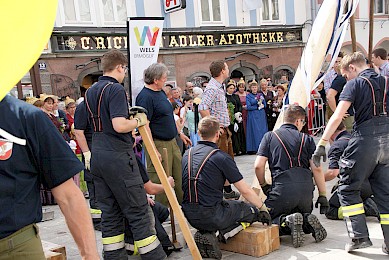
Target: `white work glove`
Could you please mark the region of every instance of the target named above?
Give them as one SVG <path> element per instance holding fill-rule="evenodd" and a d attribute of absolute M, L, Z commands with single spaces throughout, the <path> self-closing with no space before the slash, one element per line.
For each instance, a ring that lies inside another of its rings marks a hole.
<path fill-rule="evenodd" d="M 239 128 L 238 124 L 236 123 L 234 123 L 234 132 L 237 132 Z"/>
<path fill-rule="evenodd" d="M 90 170 L 91 152 L 89 151 L 83 153 L 85 164 L 85 168 L 88 170 Z"/>
<path fill-rule="evenodd" d="M 131 119 L 135 119 L 137 122 L 137 128 L 138 128 L 147 124 L 147 117 L 145 113 L 138 113 L 140 112 L 137 113 L 131 117 Z"/>
<path fill-rule="evenodd" d="M 238 123 L 241 123 L 243 121 L 242 114 L 241 112 L 236 112 L 234 115 L 236 120 L 237 120 Z"/>

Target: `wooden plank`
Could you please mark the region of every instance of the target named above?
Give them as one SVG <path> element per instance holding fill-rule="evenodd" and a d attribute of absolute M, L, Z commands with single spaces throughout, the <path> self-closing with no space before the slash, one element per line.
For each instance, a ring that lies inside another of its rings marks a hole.
<path fill-rule="evenodd" d="M 223 250 L 253 256 L 258 257 L 269 254 L 274 251 L 279 249 L 280 245 L 278 225 L 267 226 L 259 223 L 253 223 L 251 226 L 243 230 L 233 237 L 228 239 L 226 244 L 220 242 L 220 248 Z"/>
<path fill-rule="evenodd" d="M 176 230 L 175 225 L 174 212 L 172 207 L 169 202 L 170 217 L 172 236 L 172 243 L 175 249 L 182 249 L 182 248 L 181 244 L 177 241 Z M 163 153 L 161 154 L 162 158 L 163 163 L 164 162 L 163 166 L 165 170 L 166 168 L 166 174 L 167 176 L 171 176 L 169 171 L 168 162 L 168 155 L 167 148 L 163 148 Z"/>
<path fill-rule="evenodd" d="M 45 254 L 45 258 L 48 260 L 66 260 L 67 258 L 66 254 L 66 250 L 65 246 L 56 244 L 50 242 L 44 241 L 42 241 L 42 246 Z"/>
<path fill-rule="evenodd" d="M 178 202 L 177 198 L 173 189 L 169 184 L 165 171 L 159 159 L 157 154 L 157 150 L 153 141 L 148 131 L 145 126 L 143 126 L 138 128 L 141 135 L 146 148 L 150 156 L 152 162 L 165 191 L 165 193 L 172 208 L 178 220 L 179 225 L 181 229 L 182 233 L 194 259 L 197 260 L 202 258 L 191 233 L 185 217 Z"/>

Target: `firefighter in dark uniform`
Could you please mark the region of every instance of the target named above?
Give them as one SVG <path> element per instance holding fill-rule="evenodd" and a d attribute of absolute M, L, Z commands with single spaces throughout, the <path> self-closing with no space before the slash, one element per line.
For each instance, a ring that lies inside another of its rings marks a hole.
<path fill-rule="evenodd" d="M 76 109 L 74 117 L 74 122 L 75 134 L 77 142 L 81 149 L 82 153 L 82 158 L 85 165 L 84 174 L 85 182 L 86 180 L 89 196 L 90 212 L 95 230 L 101 231 L 101 211 L 98 206 L 96 195 L 96 191 L 93 179 L 93 176 L 90 172 L 90 163 L 92 146 L 92 142 L 93 128 L 87 113 L 86 109 L 80 109 L 86 107 L 83 100 Z M 86 117 L 86 121 L 81 119 L 85 119 Z"/>
<path fill-rule="evenodd" d="M 155 231 L 152 211 L 147 205 L 147 199 L 142 180 L 132 147 L 131 131 L 147 123 L 147 116 L 143 113 L 138 113 L 129 120 L 129 112 L 127 98 L 124 88 L 121 84 L 127 71 L 127 59 L 119 50 L 111 50 L 103 55 L 101 62 L 103 73 L 98 82 L 85 93 L 85 107 L 80 109 L 86 109 L 93 126 L 93 145 L 91 153 L 91 171 L 97 192 L 97 200 L 102 213 L 102 219 L 101 224 L 104 259 L 127 259 L 124 240 L 124 217 L 128 222 L 135 240 L 134 244 L 143 259 L 162 259 L 166 257 Z"/>
<path fill-rule="evenodd" d="M 178 251 L 181 249 L 175 249 L 166 231 L 161 224 L 170 216 L 169 211 L 167 207 L 156 201 L 148 197 L 148 202 L 153 211 L 154 215 L 155 223 L 155 227 L 157 234 L 158 239 L 159 239 L 166 254 L 168 256 L 174 251 Z M 136 157 L 137 161 L 146 192 L 150 195 L 154 195 L 164 193 L 164 189 L 162 184 L 157 184 L 152 182 L 149 178 L 146 170 L 139 157 Z M 125 236 L 126 248 L 128 255 L 133 255 L 139 253 L 134 251 L 135 250 L 132 233 L 126 229 Z M 168 181 L 171 187 L 174 188 L 175 184 L 173 177 L 169 176 Z"/>
<path fill-rule="evenodd" d="M 83 166 L 71 150 L 47 115 L 39 109 L 10 96 L 6 96 L 0 103 L 0 208 L 0 259 L 46 259 L 42 247 L 36 223 L 42 220 L 42 208 L 39 188 L 42 182 L 46 188 L 50 188 L 65 218 L 69 228 L 80 250 L 80 254 L 83 259 L 99 259 L 95 238 L 91 221 L 83 194 L 73 181 L 72 177 L 83 169 Z"/>
<path fill-rule="evenodd" d="M 182 206 L 185 215 L 190 224 L 198 230 L 195 234 L 194 238 L 202 257 L 208 257 L 221 259 L 222 255 L 219 247 L 218 240 L 225 243 L 228 238 L 233 236 L 253 222 L 260 221 L 269 225 L 271 221 L 270 216 L 265 205 L 260 198 L 250 187 L 244 180 L 233 159 L 226 153 L 218 149 L 217 142 L 220 137 L 219 122 L 215 117 L 209 116 L 200 119 L 198 130 L 201 139 L 197 145 L 187 151 L 183 156 L 182 165 L 183 176 L 182 181 L 182 187 L 184 194 Z M 223 187 L 226 180 L 233 184 L 251 204 L 241 201 L 223 200 Z"/>
<path fill-rule="evenodd" d="M 284 114 L 284 123 L 278 130 L 266 133 L 259 147 L 255 164 L 255 170 L 257 178 L 267 197 L 265 203 L 269 209 L 270 214 L 274 223 L 280 225 L 280 235 L 292 235 L 293 247 L 299 247 L 303 245 L 304 239 L 304 233 L 308 234 L 311 233 L 317 243 L 326 238 L 327 234 L 316 216 L 312 214 L 313 206 L 313 196 L 314 186 L 312 178 L 312 174 L 318 188 L 319 196 L 315 205 L 317 208 L 320 203 L 320 213 L 323 214 L 328 210 L 328 202 L 326 196 L 326 190 L 324 176 L 320 168 L 315 166 L 312 161 L 311 157 L 315 149 L 315 144 L 313 138 L 300 132 L 305 124 L 306 111 L 300 106 L 296 105 L 289 105 Z M 272 179 L 272 185 L 266 185 L 265 180 L 265 166 L 268 161 Z"/>
<path fill-rule="evenodd" d="M 326 128 L 324 133 L 315 150 L 314 159 L 316 165 L 320 165 L 321 156 L 326 157 L 325 145 L 341 121 L 348 108 L 352 106 L 355 112 L 355 122 L 352 136 L 339 162 L 340 170 L 340 180 L 338 192 L 344 218 L 351 242 L 346 244 L 345 249 L 348 253 L 356 249 L 372 246 L 367 228 L 365 214 L 360 192 L 365 179 L 369 179 L 374 197 L 380 213 L 380 221 L 384 236 L 383 251 L 388 254 L 389 238 L 389 137 L 389 120 L 386 109 L 386 101 L 388 101 L 388 79 L 379 75 L 366 64 L 364 56 L 360 52 L 356 52 L 343 58 L 340 65 L 342 73 L 349 80 L 339 98 L 340 101 Z"/>
<path fill-rule="evenodd" d="M 328 154 L 329 163 L 327 172 L 325 174 L 325 180 L 330 181 L 339 176 L 339 162 L 340 158 L 348 144 L 349 140 L 351 139 L 351 135 L 346 129 L 345 123 L 341 122 L 338 127 L 334 134 L 331 136 L 330 141 L 332 143 L 330 148 Z M 361 188 L 361 197 L 363 201 L 366 216 L 370 216 L 379 217 L 379 214 L 377 206 L 371 197 L 372 193 L 369 181 L 367 179 L 363 184 Z M 329 201 L 329 205 L 330 207 L 326 214 L 325 214 L 328 219 L 338 220 L 339 219 L 343 219 L 343 213 L 340 204 L 338 194 L 338 183 L 336 183 L 331 191 L 332 195 Z"/>

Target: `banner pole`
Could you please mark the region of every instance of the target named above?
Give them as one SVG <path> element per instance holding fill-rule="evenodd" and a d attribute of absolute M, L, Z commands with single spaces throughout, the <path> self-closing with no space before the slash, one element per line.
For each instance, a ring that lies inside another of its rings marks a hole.
<path fill-rule="evenodd" d="M 127 19 L 126 23 L 127 29 L 126 27 L 127 35 L 127 50 L 128 68 L 128 72 L 127 70 L 128 76 L 128 82 L 129 94 L 128 92 L 129 98 L 129 102 L 130 106 L 133 106 L 132 99 L 132 95 L 131 78 L 131 74 L 130 53 L 131 55 L 130 50 L 130 38 L 129 29 L 130 31 L 129 19 Z"/>

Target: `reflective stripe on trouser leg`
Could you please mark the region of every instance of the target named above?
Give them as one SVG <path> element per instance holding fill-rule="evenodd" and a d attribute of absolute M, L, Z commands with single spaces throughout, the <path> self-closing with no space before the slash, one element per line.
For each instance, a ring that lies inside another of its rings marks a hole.
<path fill-rule="evenodd" d="M 125 244 L 124 243 L 124 233 L 116 236 L 102 238 L 103 247 L 104 251 L 112 251 L 124 248 Z"/>
<path fill-rule="evenodd" d="M 355 224 L 357 228 L 361 223 L 361 222 L 357 220 L 362 217 L 365 218 L 364 214 L 364 210 L 363 203 L 359 203 L 353 205 L 347 206 L 343 206 L 339 209 L 342 211 L 344 219 L 346 223 L 346 227 L 350 238 L 358 238 L 360 237 L 356 237 L 356 232 L 353 227 Z"/>
<path fill-rule="evenodd" d="M 137 249 L 140 254 L 145 254 L 155 249 L 160 245 L 160 242 L 155 234 L 144 239 L 136 241 L 134 241 L 134 245 Z"/>
<path fill-rule="evenodd" d="M 245 229 L 250 226 L 250 223 L 245 222 L 241 222 L 240 225 L 235 228 L 234 228 L 228 232 L 223 235 L 224 239 L 227 240 L 227 239 L 232 237 L 239 233 L 241 231 Z"/>
<path fill-rule="evenodd" d="M 98 209 L 96 209 L 90 208 L 90 211 L 92 219 L 101 219 L 101 215 L 102 211 Z"/>
<path fill-rule="evenodd" d="M 380 224 L 383 225 L 389 225 L 389 214 L 380 214 Z"/>
<path fill-rule="evenodd" d="M 132 251 L 133 253 L 133 255 L 138 255 L 139 253 L 137 247 L 135 247 L 135 245 L 129 243 L 125 243 L 125 249 L 128 251 Z"/>
<path fill-rule="evenodd" d="M 363 214 L 365 213 L 363 205 L 363 203 L 358 203 L 360 204 L 356 204 L 348 206 L 343 206 L 342 208 L 343 216 L 346 217 L 354 216 L 356 215 Z"/>

